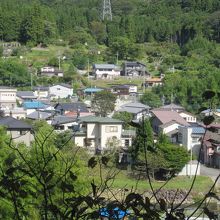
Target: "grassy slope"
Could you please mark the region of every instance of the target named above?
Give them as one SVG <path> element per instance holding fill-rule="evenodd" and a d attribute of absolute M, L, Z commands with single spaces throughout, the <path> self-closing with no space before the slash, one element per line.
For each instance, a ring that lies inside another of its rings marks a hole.
<path fill-rule="evenodd" d="M 142 180 L 141 179 L 138 183 L 135 179 L 128 178 L 124 173 L 120 173 L 116 178 L 113 186 L 116 188 L 131 188 L 136 186 L 137 183 L 137 188 L 137 189 L 142 190 L 150 190 L 150 186 L 148 181 Z M 173 178 L 170 182 L 169 180 L 168 184 L 163 188 L 168 189 L 180 189 L 185 190 L 189 189 L 190 185 L 191 185 L 192 181 L 189 177 L 181 176 Z M 198 176 L 194 185 L 193 190 L 195 192 L 206 192 L 210 187 L 213 183 L 211 179 L 209 177 L 203 176 Z M 157 189 L 162 186 L 164 182 L 153 181 L 153 186 L 156 190 Z"/>

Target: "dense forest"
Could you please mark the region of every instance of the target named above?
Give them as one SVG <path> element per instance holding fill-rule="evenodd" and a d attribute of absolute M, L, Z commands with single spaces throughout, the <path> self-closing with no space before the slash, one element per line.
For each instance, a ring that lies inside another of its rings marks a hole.
<path fill-rule="evenodd" d="M 201 94 L 205 89 L 214 89 L 217 93 L 220 82 L 219 60 L 220 56 L 220 0 L 150 0 L 146 1 L 140 0 L 111 0 L 113 17 L 112 21 L 101 21 L 102 7 L 102 0 L 38 0 L 34 1 L 24 0 L 0 0 L 0 37 L 2 41 L 18 41 L 24 45 L 31 47 L 39 44 L 44 45 L 66 42 L 70 47 L 75 48 L 74 53 L 70 55 L 72 61 L 71 65 L 81 69 L 85 69 L 89 57 L 91 64 L 99 59 L 92 53 L 85 52 L 85 45 L 96 45 L 96 47 L 106 48 L 101 60 L 103 62 L 115 62 L 116 52 L 120 61 L 127 60 L 139 60 L 146 63 L 149 71 L 152 72 L 156 69 L 156 74 L 165 73 L 165 86 L 153 90 L 160 98 L 165 97 L 165 102 L 170 102 L 172 96 L 174 101 L 183 105 L 189 110 L 196 112 L 202 105 Z M 156 67 L 154 64 L 157 59 L 163 61 Z M 75 68 L 70 68 L 68 74 Z M 220 104 L 217 101 L 216 108 Z M 90 52 L 94 49 L 95 48 L 90 48 Z M 22 81 L 18 83 L 22 86 Z"/>
<path fill-rule="evenodd" d="M 152 41 L 159 41 L 176 42 L 180 46 L 185 45 L 189 40 L 201 35 L 211 41 L 220 41 L 220 29 L 219 25 L 220 21 L 220 2 L 217 0 L 153 0 L 149 1 L 133 0 L 119 0 L 121 1 L 112 0 L 113 22 L 101 22 L 102 1 L 98 0 L 67 0 L 63 1 L 59 0 L 43 0 L 39 1 L 17 0 L 9 0 L 7 1 L 1 0 L 0 34 L 2 39 L 6 41 L 16 40 L 25 43 L 30 42 L 34 43 L 47 42 L 58 36 L 65 38 L 70 38 L 72 34 L 76 34 L 76 32 L 81 32 L 81 35 L 91 34 L 99 43 L 103 43 L 107 45 L 111 44 L 114 38 L 121 36 L 125 36 L 130 40 L 137 43 L 142 43 Z"/>

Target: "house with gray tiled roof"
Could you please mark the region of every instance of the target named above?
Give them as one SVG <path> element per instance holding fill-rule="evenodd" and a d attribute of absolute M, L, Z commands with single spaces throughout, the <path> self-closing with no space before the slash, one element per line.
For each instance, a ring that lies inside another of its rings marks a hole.
<path fill-rule="evenodd" d="M 25 143 L 28 147 L 34 139 L 34 138 L 31 132 L 32 128 L 32 126 L 22 121 L 9 116 L 5 117 L 1 117 L 0 120 L 0 126 L 6 127 L 7 133 L 12 138 L 14 142 L 19 143 Z"/>
<path fill-rule="evenodd" d="M 57 115 L 59 116 L 54 116 L 54 118 L 52 120 L 51 124 L 55 129 L 57 131 L 64 131 L 69 130 L 67 129 L 73 130 L 74 126 L 78 125 L 77 119 L 76 115 L 75 117 L 71 117 L 62 115 Z"/>
<path fill-rule="evenodd" d="M 92 72 L 96 79 L 111 79 L 115 77 L 120 76 L 120 71 L 119 67 L 113 64 L 94 64 L 93 67 Z"/>
<path fill-rule="evenodd" d="M 121 106 L 121 108 L 117 111 L 120 112 L 127 112 L 132 114 L 133 116 L 133 120 L 139 120 L 144 116 L 149 116 L 149 113 L 150 107 L 141 103 L 137 102 L 130 102 L 132 103 L 127 103 Z"/>
<path fill-rule="evenodd" d="M 30 101 L 36 99 L 37 99 L 37 97 L 34 93 L 33 91 L 17 91 L 16 96 L 17 101 L 21 104 L 22 102 L 26 101 Z"/>
<path fill-rule="evenodd" d="M 62 115 L 71 116 L 75 116 L 79 115 L 84 116 L 93 114 L 90 112 L 89 111 L 86 105 L 82 102 L 73 102 L 71 103 L 57 103 L 54 107 L 54 108 L 57 112 L 58 113 Z"/>

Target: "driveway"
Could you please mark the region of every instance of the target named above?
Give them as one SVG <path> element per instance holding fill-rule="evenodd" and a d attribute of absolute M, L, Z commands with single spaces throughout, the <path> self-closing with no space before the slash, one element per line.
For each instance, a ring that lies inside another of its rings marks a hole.
<path fill-rule="evenodd" d="M 220 173 L 220 169 L 216 169 L 208 167 L 205 166 L 201 164 L 200 169 L 200 174 L 205 176 L 209 176 L 213 181 L 215 181 L 217 177 Z M 218 186 L 220 186 L 220 177 L 217 182 Z"/>

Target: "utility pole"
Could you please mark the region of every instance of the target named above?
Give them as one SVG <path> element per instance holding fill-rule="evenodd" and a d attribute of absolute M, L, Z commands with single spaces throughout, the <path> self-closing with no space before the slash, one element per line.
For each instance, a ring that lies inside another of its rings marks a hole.
<path fill-rule="evenodd" d="M 111 5 L 111 1 L 109 0 L 103 0 L 102 16 L 102 20 L 106 20 L 105 19 L 112 21 L 112 16 Z"/>
<path fill-rule="evenodd" d="M 118 58 L 119 54 L 117 50 L 116 57 L 116 65 L 118 65 Z"/>
<path fill-rule="evenodd" d="M 32 71 L 30 71 L 30 75 L 31 79 L 30 77 L 31 81 L 31 92 L 33 89 L 33 82 Z"/>

